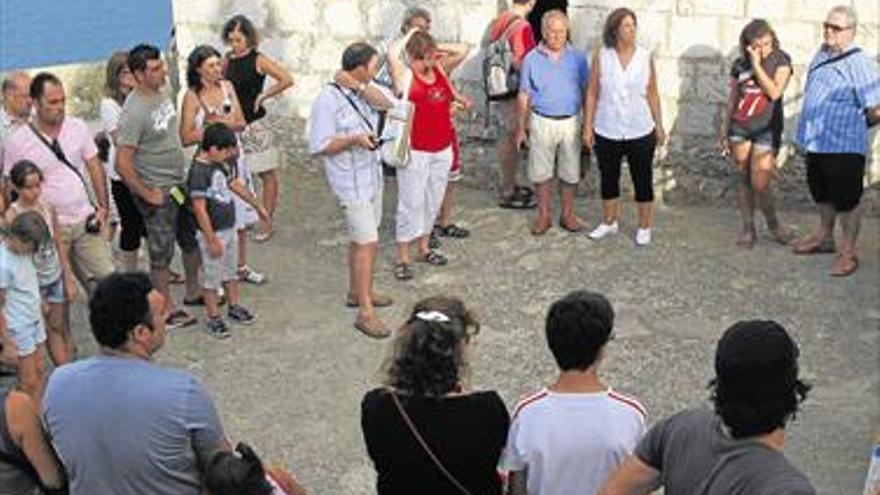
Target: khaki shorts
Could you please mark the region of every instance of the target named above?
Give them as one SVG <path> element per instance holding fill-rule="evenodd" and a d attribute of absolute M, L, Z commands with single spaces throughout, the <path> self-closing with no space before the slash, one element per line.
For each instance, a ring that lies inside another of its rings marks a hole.
<path fill-rule="evenodd" d="M 202 287 L 211 290 L 218 290 L 222 284 L 237 279 L 238 234 L 234 228 L 224 229 L 215 232 L 223 247 L 223 254 L 218 257 L 212 257 L 209 252 L 207 242 L 202 232 L 198 230 L 196 237 L 201 255 L 203 275 Z"/>
<path fill-rule="evenodd" d="M 565 183 L 572 185 L 579 183 L 580 179 L 580 166 L 582 139 L 579 118 L 575 116 L 561 120 L 546 118 L 532 112 L 529 127 L 529 151 L 528 170 L 529 180 L 533 183 L 539 184 L 548 181 L 555 176 Z"/>
<path fill-rule="evenodd" d="M 380 187 L 370 199 L 347 201 L 340 204 L 346 217 L 351 242 L 358 244 L 367 244 L 378 242 L 378 230 L 381 224 L 382 210 L 382 190 Z"/>
<path fill-rule="evenodd" d="M 113 271 L 112 255 L 109 243 L 99 234 L 88 233 L 85 229 L 85 221 L 73 224 L 60 226 L 60 238 L 62 249 L 66 249 L 74 273 L 83 286 L 89 291 L 92 284 L 109 274 Z"/>

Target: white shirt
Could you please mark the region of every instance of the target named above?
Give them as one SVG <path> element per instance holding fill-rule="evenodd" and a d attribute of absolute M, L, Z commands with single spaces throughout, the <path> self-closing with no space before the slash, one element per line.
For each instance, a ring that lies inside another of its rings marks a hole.
<path fill-rule="evenodd" d="M 655 126 L 647 99 L 647 91 L 650 75 L 651 60 L 650 53 L 644 48 L 637 46 L 634 54 L 625 70 L 622 66 L 616 50 L 612 48 L 602 48 L 599 54 L 600 77 L 599 82 L 599 92 L 594 123 L 594 132 L 608 139 L 619 140 L 640 138 L 652 132 Z"/>
<path fill-rule="evenodd" d="M 596 494 L 608 476 L 634 449 L 638 441 L 646 433 L 646 413 L 644 407 L 636 400 L 610 390 L 597 393 L 558 393 L 544 389 L 521 400 L 515 408 L 506 446 L 500 462 L 502 469 L 512 471 L 527 470 L 527 490 L 530 495 Z"/>
<path fill-rule="evenodd" d="M 122 111 L 122 107 L 113 99 L 105 97 L 101 99 L 100 108 L 101 129 L 107 134 L 110 144 L 107 163 L 104 163 L 105 173 L 111 180 L 120 181 L 121 179 L 115 169 L 115 162 L 116 148 L 111 135 L 117 131 Z"/>
<path fill-rule="evenodd" d="M 0 104 L 0 163 L 2 163 L 3 151 L 3 145 L 6 140 L 13 132 L 26 123 L 25 121 L 14 119 L 7 113 L 5 108 Z"/>
<path fill-rule="evenodd" d="M 378 124 L 378 114 L 353 92 L 346 89 L 340 90 L 331 85 L 324 85 L 313 105 L 309 121 L 309 154 L 316 155 L 321 153 L 335 138 L 372 132 Z M 378 153 L 356 145 L 333 155 L 322 155 L 329 184 L 340 202 L 344 203 L 359 200 L 370 200 L 383 185 L 382 172 Z M 358 112 L 346 98 L 342 91 L 349 96 L 358 109 Z M 364 118 L 370 122 L 369 126 Z"/>

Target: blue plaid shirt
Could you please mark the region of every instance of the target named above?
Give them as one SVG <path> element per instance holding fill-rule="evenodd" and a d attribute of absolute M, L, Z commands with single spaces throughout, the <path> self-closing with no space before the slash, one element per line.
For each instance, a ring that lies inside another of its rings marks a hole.
<path fill-rule="evenodd" d="M 863 52 L 853 54 L 839 61 L 828 63 L 813 71 L 817 65 L 834 56 L 822 48 L 811 62 L 803 99 L 803 105 L 797 128 L 796 142 L 801 149 L 813 153 L 849 153 L 866 154 L 868 146 L 865 110 L 880 104 L 880 72 L 871 58 Z"/>

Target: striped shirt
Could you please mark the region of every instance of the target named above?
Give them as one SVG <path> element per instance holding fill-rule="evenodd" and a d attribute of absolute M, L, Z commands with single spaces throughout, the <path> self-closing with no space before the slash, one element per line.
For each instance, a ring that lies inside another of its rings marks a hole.
<path fill-rule="evenodd" d="M 880 72 L 871 58 L 862 51 L 835 62 L 828 63 L 814 70 L 817 65 L 835 56 L 823 48 L 814 58 L 810 65 L 803 101 L 803 106 L 797 128 L 796 141 L 800 148 L 810 153 L 849 153 L 866 154 L 868 145 L 865 110 L 880 105 Z"/>

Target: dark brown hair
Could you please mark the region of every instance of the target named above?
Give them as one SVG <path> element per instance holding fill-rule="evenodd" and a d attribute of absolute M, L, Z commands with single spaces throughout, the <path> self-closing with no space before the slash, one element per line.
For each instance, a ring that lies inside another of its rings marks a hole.
<path fill-rule="evenodd" d="M 631 17 L 637 26 L 637 17 L 634 11 L 625 7 L 620 7 L 611 12 L 607 18 L 603 28 L 603 32 L 602 37 L 604 45 L 609 48 L 613 48 L 616 47 L 618 40 L 618 31 L 621 24 L 627 17 Z"/>
<path fill-rule="evenodd" d="M 772 38 L 772 42 L 774 51 L 779 49 L 779 41 L 774 31 L 766 20 L 762 19 L 753 19 L 742 29 L 739 39 L 740 56 L 746 61 L 749 61 L 750 59 L 747 47 L 754 41 L 769 34 Z"/>

